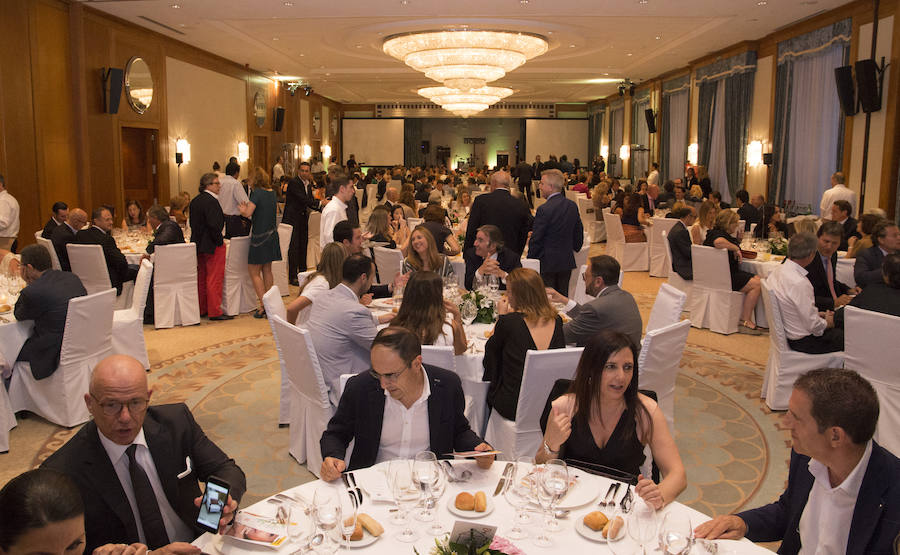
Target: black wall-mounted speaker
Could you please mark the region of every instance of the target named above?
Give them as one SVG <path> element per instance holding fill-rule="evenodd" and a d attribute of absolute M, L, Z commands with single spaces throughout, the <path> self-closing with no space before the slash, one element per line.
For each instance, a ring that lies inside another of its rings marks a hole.
<path fill-rule="evenodd" d="M 428 140 L 423 140 L 421 143 L 421 149 L 424 155 L 425 153 L 426 155 L 430 153 L 430 141 Z"/>
<path fill-rule="evenodd" d="M 857 90 L 862 110 L 867 113 L 879 111 L 881 108 L 881 97 L 879 89 L 878 67 L 875 61 L 871 59 L 864 59 L 856 62 L 855 67 Z"/>
<path fill-rule="evenodd" d="M 834 69 L 835 75 L 835 81 L 841 107 L 845 116 L 852 116 L 857 113 L 855 93 L 855 89 L 852 71 L 852 66 L 842 66 Z"/>
<path fill-rule="evenodd" d="M 183 162 L 183 153 L 179 152 L 175 152 L 175 163 L 180 166 Z"/>
<path fill-rule="evenodd" d="M 282 131 L 284 121 L 285 109 L 282 107 L 276 107 L 274 111 L 274 131 L 278 132 Z"/>
<path fill-rule="evenodd" d="M 768 166 L 773 164 L 774 158 L 773 153 L 764 153 L 763 156 L 763 163 Z"/>
<path fill-rule="evenodd" d="M 119 68 L 103 68 L 104 96 L 104 112 L 111 114 L 117 114 L 119 108 L 124 82 L 124 70 Z"/>
<path fill-rule="evenodd" d="M 654 113 L 652 109 L 648 108 L 649 109 L 645 109 L 645 116 L 649 133 L 652 134 L 657 132 Z"/>

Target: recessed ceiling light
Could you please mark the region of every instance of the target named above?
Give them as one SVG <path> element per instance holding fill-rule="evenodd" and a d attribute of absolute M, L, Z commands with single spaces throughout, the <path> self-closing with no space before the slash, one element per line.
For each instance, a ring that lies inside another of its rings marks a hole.
<path fill-rule="evenodd" d="M 757 3 L 758 6 L 766 6 L 767 4 L 767 0 L 759 0 Z"/>
<path fill-rule="evenodd" d="M 607 73 L 603 73 L 604 76 L 608 76 L 611 74 Z"/>
<path fill-rule="evenodd" d="M 293 7 L 294 3 L 290 1 L 286 1 L 282 4 L 286 7 Z"/>
<path fill-rule="evenodd" d="M 180 23 L 179 26 L 180 27 L 184 28 L 185 26 L 186 28 L 186 24 L 182 23 Z"/>
<path fill-rule="evenodd" d="M 362 45 L 361 44 L 357 44 L 356 43 L 355 48 L 360 49 L 362 48 Z"/>
<path fill-rule="evenodd" d="M 637 2 L 641 5 L 644 5 L 648 4 L 649 0 L 639 0 L 639 2 Z"/>
<path fill-rule="evenodd" d="M 274 41 L 278 41 L 279 39 L 279 37 L 273 37 L 272 40 Z"/>
<path fill-rule="evenodd" d="M 405 6 L 409 4 L 409 0 L 401 0 L 400 3 L 401 5 Z"/>
<path fill-rule="evenodd" d="M 181 8 L 181 5 L 176 3 L 174 3 L 169 6 L 173 9 L 177 9 Z"/>
<path fill-rule="evenodd" d="M 577 46 L 574 44 L 570 44 L 569 46 L 570 48 L 574 48 Z"/>
<path fill-rule="evenodd" d="M 300 58 L 301 57 L 303 57 L 306 55 L 303 53 L 299 53 Z"/>
<path fill-rule="evenodd" d="M 627 53 L 628 58 L 629 57 L 633 56 L 633 53 Z"/>
<path fill-rule="evenodd" d="M 519 0 L 520 4 L 520 5 L 525 6 L 529 3 L 529 0 Z"/>
<path fill-rule="evenodd" d="M 332 74 L 329 73 L 325 73 L 326 76 L 330 76 Z"/>
<path fill-rule="evenodd" d="M 656 37 L 655 35 L 655 40 L 661 40 L 661 36 L 657 35 Z"/>

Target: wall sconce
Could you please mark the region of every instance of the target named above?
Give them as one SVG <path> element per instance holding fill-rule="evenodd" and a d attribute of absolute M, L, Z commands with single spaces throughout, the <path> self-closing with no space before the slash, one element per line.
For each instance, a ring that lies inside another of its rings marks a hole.
<path fill-rule="evenodd" d="M 237 157 L 239 163 L 243 163 L 249 160 L 250 154 L 249 147 L 250 146 L 246 143 L 242 141 L 238 143 L 238 150 Z"/>
<path fill-rule="evenodd" d="M 698 143 L 691 143 L 688 147 L 687 152 L 688 162 L 692 165 L 697 165 L 698 161 Z"/>
<path fill-rule="evenodd" d="M 601 145 L 600 150 L 600 154 L 604 159 L 608 158 L 609 154 L 609 149 L 608 145 Z"/>
<path fill-rule="evenodd" d="M 750 142 L 747 146 L 747 162 L 750 167 L 759 167 L 763 165 L 763 145 L 761 141 L 756 140 Z"/>
<path fill-rule="evenodd" d="M 625 144 L 624 144 L 620 146 L 619 154 L 619 158 L 624 161 L 630 158 L 630 146 Z"/>
<path fill-rule="evenodd" d="M 312 153 L 311 146 L 307 144 L 303 144 L 301 148 L 301 156 L 300 156 L 302 161 L 308 161 L 311 157 Z"/>
<path fill-rule="evenodd" d="M 189 163 L 191 159 L 191 155 L 190 144 L 186 139 L 176 139 L 176 163 L 180 164 L 177 160 L 180 154 L 181 159 L 181 163 Z"/>
<path fill-rule="evenodd" d="M 321 146 L 321 150 L 323 157 L 323 161 L 327 161 L 330 160 L 332 151 L 330 145 L 323 145 Z"/>

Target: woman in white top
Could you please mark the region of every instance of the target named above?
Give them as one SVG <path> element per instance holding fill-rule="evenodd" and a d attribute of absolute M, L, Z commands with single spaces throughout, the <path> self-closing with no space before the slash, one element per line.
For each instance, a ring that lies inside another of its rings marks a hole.
<path fill-rule="evenodd" d="M 704 201 L 699 208 L 699 215 L 697 220 L 690 230 L 691 239 L 693 244 L 703 245 L 708 231 L 712 228 L 719 210 L 715 202 L 711 201 Z"/>
<path fill-rule="evenodd" d="M 460 355 L 465 351 L 467 343 L 459 310 L 452 302 L 443 300 L 443 279 L 437 273 L 430 271 L 417 271 L 411 275 L 404 289 L 403 301 L 397 315 L 391 322 L 391 326 L 405 327 L 420 337 L 422 345 L 443 346 L 453 346 L 455 355 Z"/>
<path fill-rule="evenodd" d="M 309 318 L 310 310 L 306 310 L 320 294 L 331 289 L 341 282 L 342 268 L 344 260 L 347 256 L 345 249 L 341 244 L 333 242 L 323 248 L 320 262 L 315 272 L 309 276 L 307 280 L 301 288 L 298 297 L 287 306 L 287 321 L 299 326 L 304 325 Z"/>

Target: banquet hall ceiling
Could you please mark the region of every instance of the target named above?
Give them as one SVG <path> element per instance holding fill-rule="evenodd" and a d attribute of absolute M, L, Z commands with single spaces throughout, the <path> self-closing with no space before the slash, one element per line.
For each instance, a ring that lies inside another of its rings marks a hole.
<path fill-rule="evenodd" d="M 689 61 L 745 40 L 757 39 L 790 24 L 844 4 L 844 0 L 306 0 L 81 0 L 84 4 L 270 75 L 292 76 L 310 84 L 317 93 L 343 103 L 409 102 L 422 101 L 415 90 L 437 84 L 381 51 L 384 36 L 407 31 L 462 27 L 526 31 L 546 36 L 551 50 L 491 84 L 513 88 L 517 92 L 506 101 L 587 102 L 616 92 L 616 82 L 624 78 L 641 81 L 687 65 Z"/>

